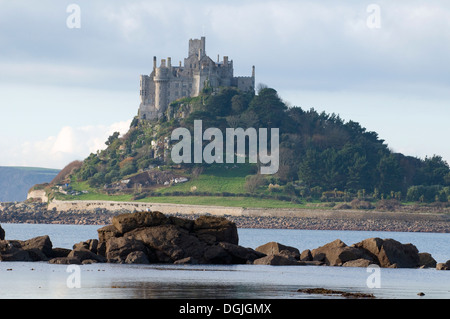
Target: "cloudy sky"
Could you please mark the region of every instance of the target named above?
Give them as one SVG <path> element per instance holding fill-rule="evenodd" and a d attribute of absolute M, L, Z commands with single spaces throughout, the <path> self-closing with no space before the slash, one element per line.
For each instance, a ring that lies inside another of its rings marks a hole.
<path fill-rule="evenodd" d="M 0 0 L 0 165 L 31 166 L 62 168 L 72 160 L 81 159 L 103 147 L 107 137 L 115 131 L 126 132 L 139 107 L 139 74 L 150 74 L 153 55 L 159 59 L 171 56 L 174 64 L 188 56 L 188 39 L 206 36 L 206 53 L 214 59 L 227 55 L 234 61 L 235 75 L 250 75 L 252 65 L 256 65 L 256 82 L 275 88 L 283 99 L 291 105 L 339 114 L 345 120 L 355 120 L 368 130 L 378 132 L 393 151 L 422 158 L 436 154 L 450 162 L 450 32 L 450 1 L 421 1 L 409 0 L 387 1 L 335 0 L 275 1 L 253 0 L 203 1 L 124 1 Z M 73 11 L 71 4 L 76 4 L 80 11 Z"/>

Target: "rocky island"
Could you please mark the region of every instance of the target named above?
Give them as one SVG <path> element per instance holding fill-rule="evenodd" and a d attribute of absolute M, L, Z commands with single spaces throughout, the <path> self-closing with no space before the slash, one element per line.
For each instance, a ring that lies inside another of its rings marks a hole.
<path fill-rule="evenodd" d="M 202 216 L 194 220 L 165 215 L 156 211 L 154 212 L 141 212 L 121 214 L 113 217 L 111 224 L 98 229 L 98 239 L 92 239 L 72 245 L 73 249 L 54 248 L 49 236 L 42 236 L 25 241 L 13 240 L 6 240 L 4 231 L 0 228 L 0 261 L 47 261 L 54 264 L 81 264 L 102 262 L 130 264 L 152 264 L 156 263 L 173 264 L 244 264 L 267 265 L 322 265 L 333 266 L 366 267 L 372 264 L 387 268 L 405 268 L 434 267 L 440 270 L 450 270 L 450 260 L 444 263 L 437 263 L 429 253 L 421 252 L 412 244 L 404 244 L 392 239 L 370 238 L 349 246 L 338 239 L 323 246 L 313 249 L 307 249 L 301 252 L 297 248 L 287 246 L 274 242 L 270 242 L 255 249 L 240 246 L 236 224 L 223 217 L 211 216 Z"/>

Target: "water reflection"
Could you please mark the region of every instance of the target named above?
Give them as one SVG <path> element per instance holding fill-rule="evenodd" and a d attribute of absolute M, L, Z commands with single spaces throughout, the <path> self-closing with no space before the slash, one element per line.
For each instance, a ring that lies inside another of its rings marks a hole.
<path fill-rule="evenodd" d="M 179 282 L 125 282 L 115 281 L 111 283 L 111 289 L 117 289 L 119 294 L 125 298 L 150 299 L 244 299 L 267 298 L 302 298 L 303 296 L 297 293 L 298 286 L 274 285 L 242 284 L 229 284 L 225 283 L 219 284 L 208 284 L 185 282 L 187 283 Z"/>

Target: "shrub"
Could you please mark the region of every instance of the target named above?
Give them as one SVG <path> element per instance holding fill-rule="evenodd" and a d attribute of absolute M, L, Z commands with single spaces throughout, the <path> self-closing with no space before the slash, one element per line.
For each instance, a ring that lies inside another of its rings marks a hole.
<path fill-rule="evenodd" d="M 62 182 L 76 170 L 80 169 L 82 167 L 83 163 L 84 162 L 78 161 L 73 161 L 63 168 L 51 182 L 51 184 L 58 184 Z"/>
<path fill-rule="evenodd" d="M 376 203 L 376 208 L 382 210 L 394 211 L 397 208 L 401 206 L 401 204 L 398 200 L 394 199 L 389 199 L 387 200 L 381 200 Z"/>
<path fill-rule="evenodd" d="M 350 202 L 351 208 L 356 209 L 373 209 L 374 207 L 370 202 L 358 199 L 354 199 Z"/>
<path fill-rule="evenodd" d="M 258 174 L 254 175 L 250 175 L 246 177 L 246 181 L 244 187 L 248 192 L 253 193 L 261 186 L 265 185 L 266 181 L 264 177 L 262 175 Z"/>
<path fill-rule="evenodd" d="M 147 197 L 149 195 L 146 193 L 139 193 L 135 194 L 132 198 L 132 200 L 139 200 Z"/>
<path fill-rule="evenodd" d="M 446 193 L 448 197 L 449 193 L 450 195 L 450 190 L 447 194 L 448 187 L 443 188 L 442 186 L 438 185 L 425 186 L 423 185 L 416 186 L 412 186 L 408 188 L 406 198 L 409 201 L 432 202 L 437 200 L 441 201 L 445 201 Z"/>
<path fill-rule="evenodd" d="M 132 164 L 134 162 L 134 158 L 132 157 L 128 157 L 126 158 L 118 164 L 121 169 L 127 165 Z"/>

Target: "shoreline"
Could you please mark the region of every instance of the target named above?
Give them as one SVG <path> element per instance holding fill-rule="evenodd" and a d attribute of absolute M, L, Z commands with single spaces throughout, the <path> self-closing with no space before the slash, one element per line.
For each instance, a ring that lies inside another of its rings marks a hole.
<path fill-rule="evenodd" d="M 152 204 L 152 211 L 160 211 L 165 214 L 195 219 L 204 214 L 223 216 L 236 223 L 238 228 L 287 229 L 371 231 L 416 232 L 450 233 L 450 214 L 408 212 L 400 211 L 389 212 L 369 210 L 300 209 L 238 208 L 217 207 L 218 211 L 212 211 L 210 206 L 205 206 L 170 204 Z M 112 217 L 120 214 L 133 212 L 133 210 L 120 207 L 116 211 L 89 205 L 89 209 L 79 209 L 80 203 L 69 202 L 71 209 L 59 210 L 55 208 L 47 210 L 47 204 L 22 202 L 20 203 L 0 203 L 0 223 L 54 224 L 95 225 L 106 225 L 111 223 Z M 134 207 L 135 212 L 140 207 Z"/>

